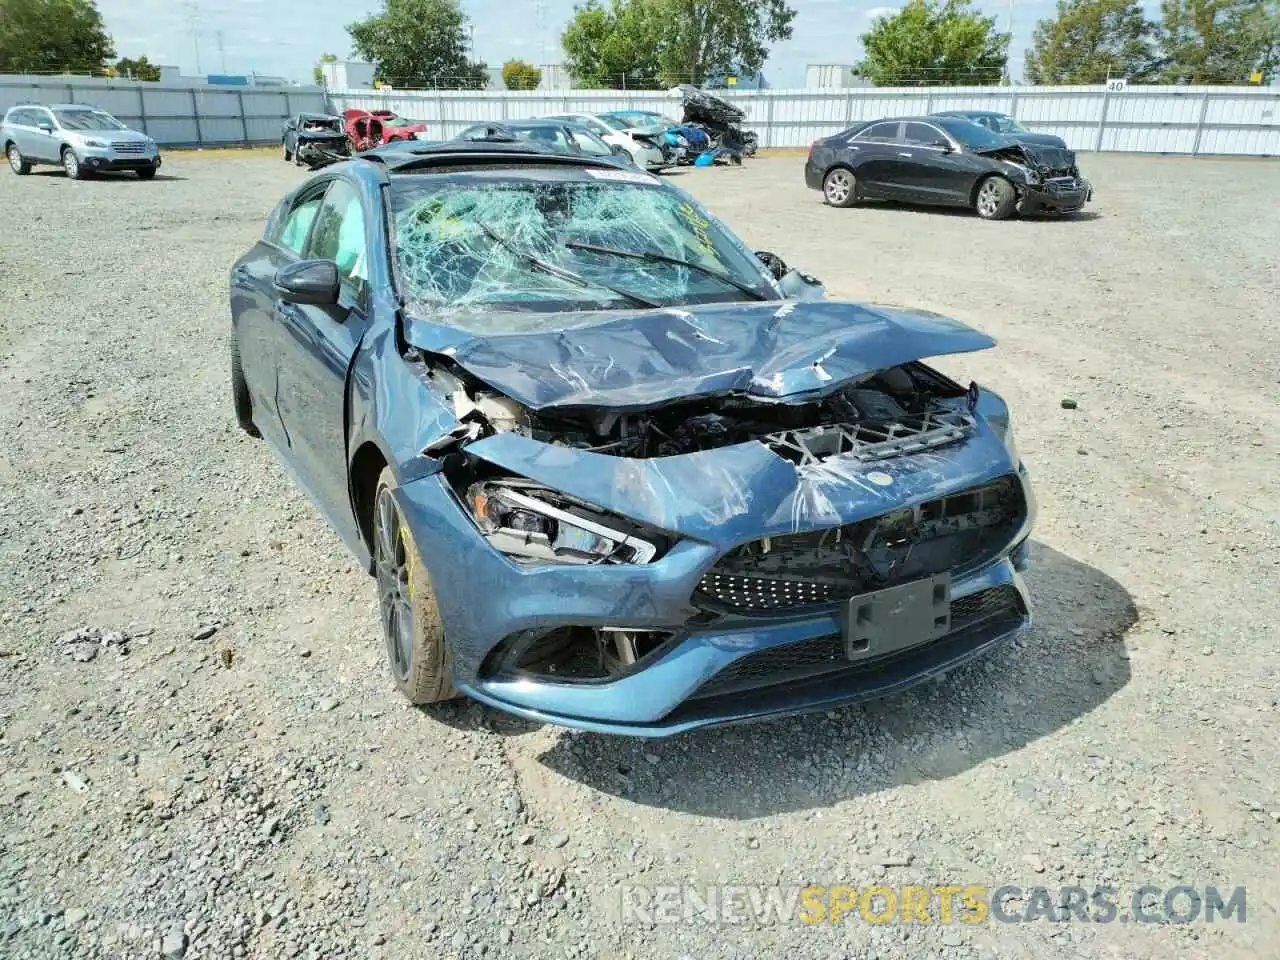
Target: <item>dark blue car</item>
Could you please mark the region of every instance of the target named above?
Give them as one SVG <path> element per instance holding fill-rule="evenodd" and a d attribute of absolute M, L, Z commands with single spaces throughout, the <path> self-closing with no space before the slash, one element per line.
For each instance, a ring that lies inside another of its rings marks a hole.
<path fill-rule="evenodd" d="M 770 254 L 754 255 L 694 199 L 660 179 L 607 161 L 509 144 L 454 143 L 341 162 L 313 176 L 286 197 L 231 274 L 233 399 L 240 426 L 267 442 L 376 581 L 391 672 L 400 690 L 416 704 L 464 695 L 529 718 L 613 733 L 660 735 L 716 723 L 811 710 L 896 691 L 975 656 L 1026 627 L 1030 615 L 1021 576 L 1034 507 L 1003 400 L 979 386 L 957 384 L 919 359 L 993 346 L 987 335 L 932 313 L 815 298 L 815 285 Z"/>

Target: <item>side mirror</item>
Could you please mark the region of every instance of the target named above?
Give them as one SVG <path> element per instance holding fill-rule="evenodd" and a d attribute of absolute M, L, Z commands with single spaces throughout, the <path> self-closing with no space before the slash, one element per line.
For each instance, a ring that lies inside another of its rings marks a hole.
<path fill-rule="evenodd" d="M 341 279 L 335 262 L 328 260 L 304 260 L 285 265 L 276 272 L 273 282 L 276 290 L 285 301 L 294 303 L 321 306 L 332 306 L 338 303 Z"/>
<path fill-rule="evenodd" d="M 953 151 L 952 145 L 946 139 L 936 139 L 931 145 L 939 149 L 944 153 L 949 153 Z"/>
<path fill-rule="evenodd" d="M 628 155 L 624 147 L 618 144 L 611 144 L 610 148 L 612 155 L 624 156 Z"/>
<path fill-rule="evenodd" d="M 40 121 L 37 125 L 38 129 L 44 132 L 51 134 L 53 131 L 53 125 L 47 121 Z"/>

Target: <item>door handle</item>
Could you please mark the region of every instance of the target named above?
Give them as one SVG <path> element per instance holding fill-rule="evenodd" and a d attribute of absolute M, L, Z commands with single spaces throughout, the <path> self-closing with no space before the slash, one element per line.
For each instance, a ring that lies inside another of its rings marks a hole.
<path fill-rule="evenodd" d="M 912 152 L 906 151 L 898 151 L 898 155 L 902 157 L 909 157 L 913 156 Z"/>

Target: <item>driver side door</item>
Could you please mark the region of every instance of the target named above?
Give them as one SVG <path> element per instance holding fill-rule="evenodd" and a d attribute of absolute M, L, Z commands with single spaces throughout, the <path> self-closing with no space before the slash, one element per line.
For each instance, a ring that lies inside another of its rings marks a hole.
<path fill-rule="evenodd" d="M 338 304 L 326 306 L 293 303 L 277 296 L 275 307 L 279 377 L 279 413 L 293 451 L 291 462 L 300 481 L 329 520 L 341 531 L 349 528 L 351 515 L 347 478 L 346 419 L 347 375 L 367 325 L 369 234 L 365 205 L 358 184 L 341 177 L 329 181 L 300 258 L 335 261 L 341 280 Z"/>

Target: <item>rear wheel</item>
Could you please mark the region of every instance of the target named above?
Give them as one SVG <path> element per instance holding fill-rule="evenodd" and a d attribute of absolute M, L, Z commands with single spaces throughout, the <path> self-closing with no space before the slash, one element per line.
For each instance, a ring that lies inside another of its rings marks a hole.
<path fill-rule="evenodd" d="M 85 169 L 80 163 L 73 149 L 69 147 L 64 147 L 61 155 L 62 165 L 68 177 L 72 179 L 84 179 L 85 175 Z"/>
<path fill-rule="evenodd" d="M 856 179 L 851 171 L 845 168 L 834 168 L 826 174 L 823 184 L 823 192 L 826 203 L 838 207 L 848 207 L 853 205 L 857 200 Z"/>
<path fill-rule="evenodd" d="M 392 675 L 397 687 L 413 704 L 427 704 L 457 697 L 451 678 L 451 663 L 445 643 L 443 624 L 430 579 L 411 532 L 401 515 L 393 495 L 396 483 L 390 468 L 385 468 L 380 475 L 374 501 L 372 523 L 373 550 L 382 626 Z"/>
<path fill-rule="evenodd" d="M 6 152 L 8 161 L 12 171 L 18 175 L 25 175 L 29 173 L 31 169 L 31 164 L 25 160 L 16 144 L 10 144 Z"/>
<path fill-rule="evenodd" d="M 978 189 L 975 200 L 975 210 L 981 218 L 991 220 L 1003 220 L 1012 215 L 1017 201 L 1016 192 L 1009 181 L 998 175 L 992 175 L 983 181 Z"/>

